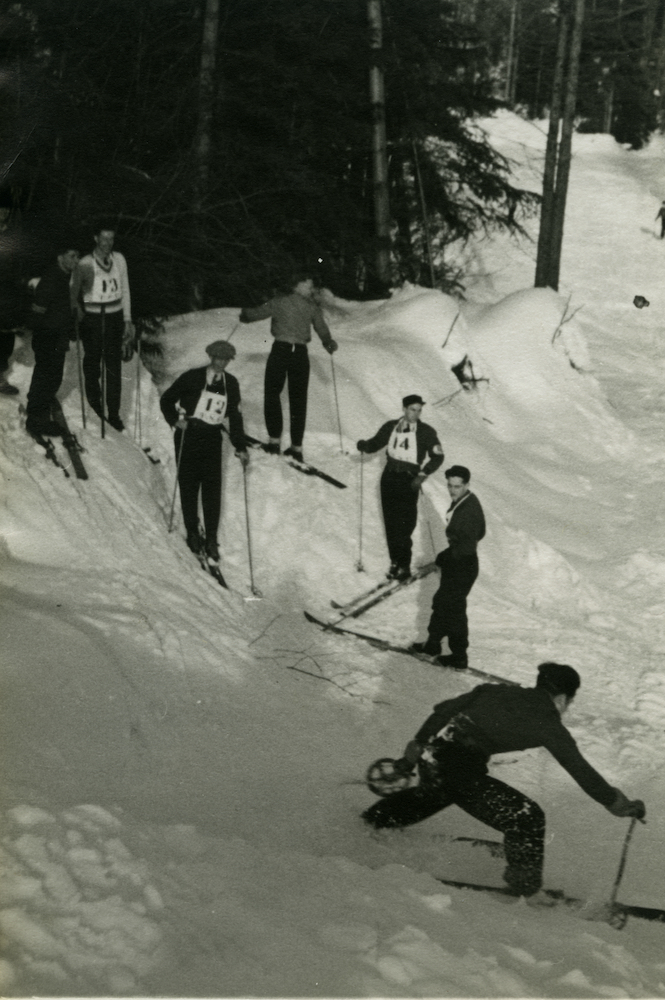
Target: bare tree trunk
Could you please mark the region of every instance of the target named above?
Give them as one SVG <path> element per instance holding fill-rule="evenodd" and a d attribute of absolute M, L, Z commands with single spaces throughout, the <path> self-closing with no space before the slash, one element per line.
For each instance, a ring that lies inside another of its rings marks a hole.
<path fill-rule="evenodd" d="M 548 285 L 558 291 L 566 205 L 572 154 L 572 139 L 576 106 L 580 56 L 583 30 L 585 0 L 574 0 L 574 8 L 566 84 L 566 90 L 557 168 L 555 196 L 552 223 L 552 245 L 550 253 L 550 271 Z"/>
<path fill-rule="evenodd" d="M 511 10 L 509 33 L 506 60 L 506 68 L 504 90 L 504 99 L 506 103 L 510 103 L 513 90 L 515 35 L 517 7 L 517 0 L 513 0 Z"/>
<path fill-rule="evenodd" d="M 375 230 L 377 244 L 375 265 L 378 282 L 386 289 L 390 286 L 390 216 L 385 112 L 385 93 L 383 67 L 383 42 L 381 0 L 367 0 L 367 7 L 369 27 L 370 63 L 370 79 L 369 84 L 373 123 L 372 145 L 373 153 L 374 204 Z"/>
<path fill-rule="evenodd" d="M 557 166 L 559 128 L 561 114 L 564 72 L 569 29 L 569 18 L 567 12 L 560 8 L 559 19 L 559 26 L 549 125 L 543 177 L 543 187 L 535 280 L 535 287 L 545 287 L 549 284 L 551 237 Z"/>
<path fill-rule="evenodd" d="M 205 6 L 199 77 L 199 97 L 197 130 L 194 150 L 195 170 L 193 200 L 193 233 L 195 246 L 200 246 L 204 238 L 204 209 L 208 190 L 214 94 L 214 83 L 219 22 L 219 0 L 205 0 Z M 195 279 L 192 285 L 191 307 L 199 310 L 203 306 L 204 292 L 202 283 L 199 279 Z"/>

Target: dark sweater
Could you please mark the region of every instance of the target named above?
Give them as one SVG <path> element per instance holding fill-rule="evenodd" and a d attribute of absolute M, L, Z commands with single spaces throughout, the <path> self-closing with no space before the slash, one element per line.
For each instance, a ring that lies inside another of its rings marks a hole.
<path fill-rule="evenodd" d="M 33 308 L 31 314 L 31 326 L 35 333 L 69 333 L 73 327 L 73 317 L 70 296 L 70 284 L 71 274 L 64 271 L 56 261 L 45 270 L 35 290 Z"/>
<path fill-rule="evenodd" d="M 417 466 L 411 463 L 398 463 L 407 467 L 416 475 L 420 470 L 428 476 L 435 471 L 442 465 L 444 458 L 443 451 L 436 432 L 430 425 L 417 420 L 416 429 Z M 358 444 L 363 444 L 362 450 L 367 453 L 373 453 L 388 445 L 391 435 L 399 420 L 391 420 L 382 425 L 374 437 Z M 422 464 L 426 457 L 430 457 L 428 463 L 422 468 Z"/>
<path fill-rule="evenodd" d="M 475 554 L 478 542 L 485 536 L 486 527 L 483 511 L 479 501 L 475 494 L 468 492 L 453 506 L 452 514 L 446 529 L 446 534 L 449 544 L 450 551 L 453 558 L 459 558 Z"/>
<path fill-rule="evenodd" d="M 566 728 L 550 695 L 542 689 L 490 684 L 483 684 L 456 698 L 439 703 L 415 736 L 415 741 L 423 747 L 429 744 L 436 760 L 437 748 L 445 748 L 446 742 L 436 735 L 456 716 L 462 712 L 463 744 L 474 748 L 488 760 L 492 754 L 517 751 L 544 746 L 587 794 L 605 807 L 609 807 L 616 799 L 616 792 L 581 754 L 574 739 Z"/>
<path fill-rule="evenodd" d="M 160 401 L 161 410 L 170 426 L 174 426 L 179 418 L 177 403 L 183 408 L 189 417 L 194 413 L 202 392 L 206 386 L 207 366 L 183 372 L 162 395 Z M 240 411 L 240 391 L 237 379 L 229 373 L 224 373 L 228 398 L 226 414 L 229 422 L 229 436 L 236 451 L 246 451 L 246 445 L 242 415 Z M 211 434 L 221 434 L 221 427 L 212 426 L 196 421 L 201 430 Z M 214 390 L 223 394 L 224 380 L 215 384 Z"/>

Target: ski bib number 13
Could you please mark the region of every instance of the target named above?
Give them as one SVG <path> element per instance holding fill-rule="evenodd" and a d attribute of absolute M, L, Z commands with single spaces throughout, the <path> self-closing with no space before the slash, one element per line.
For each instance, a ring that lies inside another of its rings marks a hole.
<path fill-rule="evenodd" d="M 222 424 L 226 413 L 227 403 L 227 396 L 204 389 L 200 397 L 193 415 L 196 418 L 208 424 L 215 426 Z"/>
<path fill-rule="evenodd" d="M 413 463 L 417 463 L 417 456 L 416 435 L 415 431 L 399 431 L 395 430 L 391 436 L 387 449 L 387 454 L 394 460 Z"/>

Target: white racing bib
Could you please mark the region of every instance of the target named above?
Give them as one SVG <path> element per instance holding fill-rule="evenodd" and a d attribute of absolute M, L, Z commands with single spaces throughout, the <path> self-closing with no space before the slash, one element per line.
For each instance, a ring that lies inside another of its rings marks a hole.
<path fill-rule="evenodd" d="M 103 268 L 95 258 L 93 258 L 94 278 L 91 290 L 84 296 L 84 300 L 99 304 L 119 301 L 122 295 L 120 274 L 116 261 L 111 257 L 111 265 L 108 270 Z"/>
<path fill-rule="evenodd" d="M 211 391 L 206 387 L 202 392 L 193 415 L 193 417 L 198 419 L 210 425 L 217 426 L 221 425 L 225 417 L 227 408 L 227 396 Z"/>
<path fill-rule="evenodd" d="M 400 430 L 401 422 L 396 425 L 391 435 L 389 443 L 387 447 L 387 453 L 393 460 L 406 462 L 418 465 L 417 454 L 416 430 L 414 426 L 413 430 L 408 429 L 408 424 L 406 430 Z"/>

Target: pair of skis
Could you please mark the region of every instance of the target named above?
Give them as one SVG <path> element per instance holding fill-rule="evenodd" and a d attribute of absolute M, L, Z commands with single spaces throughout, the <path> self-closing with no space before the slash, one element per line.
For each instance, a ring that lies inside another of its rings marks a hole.
<path fill-rule="evenodd" d="M 84 448 L 79 442 L 76 436 L 69 428 L 60 403 L 56 398 L 51 405 L 51 419 L 61 427 L 62 433 L 60 437 L 77 479 L 88 480 L 88 474 L 81 457 Z M 37 433 L 29 432 L 35 441 L 44 449 L 46 458 L 52 462 L 57 468 L 61 469 L 66 478 L 70 478 L 69 468 L 63 464 L 58 457 L 53 438 Z"/>
<path fill-rule="evenodd" d="M 415 569 L 411 575 L 404 580 L 386 579 L 367 591 L 353 599 L 345 604 L 340 604 L 331 600 L 332 607 L 341 613 L 336 617 L 328 624 L 333 625 L 348 618 L 357 618 L 389 597 L 434 572 L 437 564 L 431 562 Z"/>
<path fill-rule="evenodd" d="M 490 682 L 520 686 L 515 682 L 481 669 L 469 666 L 460 669 L 444 664 L 438 663 L 436 658 L 423 653 L 416 652 L 408 647 L 399 645 L 379 637 L 356 632 L 333 623 L 322 621 L 305 610 L 304 614 L 307 620 L 325 631 L 361 640 L 378 649 L 403 655 L 445 669 L 474 676 Z"/>
<path fill-rule="evenodd" d="M 584 899 L 566 895 L 562 890 L 542 889 L 543 893 L 552 900 L 553 905 L 561 904 L 583 915 L 585 911 L 593 919 L 595 910 L 597 914 L 596 919 L 606 920 L 613 928 L 618 930 L 624 928 L 629 916 L 653 922 L 665 923 L 665 909 L 640 906 L 613 902 L 597 908 Z M 447 886 L 454 888 L 499 895 L 515 897 L 515 892 L 509 886 L 492 886 L 464 881 L 436 878 L 439 882 Z"/>
<path fill-rule="evenodd" d="M 301 461 L 290 455 L 283 454 L 280 456 L 290 466 L 296 470 L 306 475 L 318 477 L 329 484 L 341 489 L 347 488 L 346 484 L 336 479 L 309 463 Z M 245 440 L 249 446 L 267 451 L 269 446 L 260 440 L 249 435 L 245 434 Z"/>

